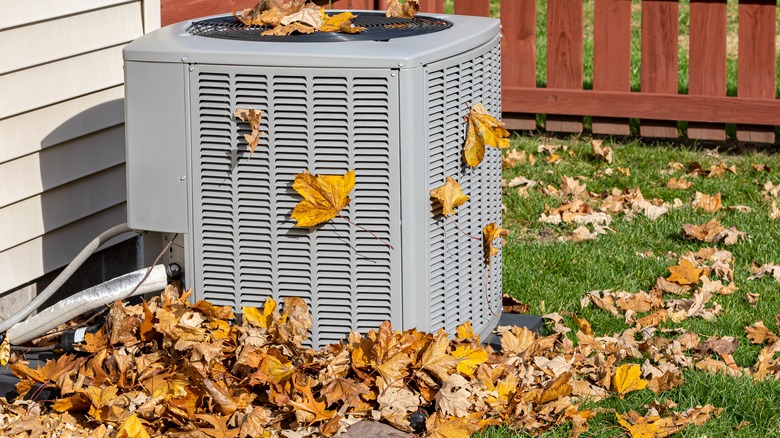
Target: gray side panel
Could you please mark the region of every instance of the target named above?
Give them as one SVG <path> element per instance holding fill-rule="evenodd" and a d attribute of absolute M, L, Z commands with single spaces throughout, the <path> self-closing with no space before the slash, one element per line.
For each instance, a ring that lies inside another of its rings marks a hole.
<path fill-rule="evenodd" d="M 169 64 L 134 62 L 125 62 L 125 89 L 126 139 L 128 224 L 134 229 L 154 231 L 187 233 L 187 201 L 185 119 L 187 112 L 185 108 L 185 66 L 181 64 Z"/>
<path fill-rule="evenodd" d="M 386 70 L 294 69 L 195 65 L 191 76 L 192 142 L 193 233 L 189 242 L 195 256 L 189 276 L 198 300 L 203 298 L 220 305 L 260 306 L 267 297 L 299 296 L 308 303 L 315 321 L 311 344 L 316 347 L 344 339 L 350 330 L 368 331 L 387 319 L 401 327 L 400 266 L 401 261 L 398 137 L 398 86 L 396 74 Z M 369 234 L 338 218 L 316 227 L 298 229 L 289 215 L 301 198 L 291 187 L 295 175 L 307 170 L 315 174 L 342 174 L 351 169 L 356 169 L 356 187 L 343 215 L 394 245 L 394 252 Z M 264 111 L 261 128 L 265 132 L 251 157 L 244 136 L 250 127 L 232 116 L 237 108 L 252 108 Z"/>
<path fill-rule="evenodd" d="M 462 154 L 466 131 L 465 117 L 469 111 L 469 106 L 481 101 L 490 113 L 498 117 L 501 113 L 500 37 L 490 43 L 463 55 L 428 65 L 426 69 L 427 99 L 427 188 L 431 189 L 443 185 L 447 176 L 451 176 L 458 181 L 469 200 L 457 209 L 455 215 L 445 219 L 437 202 L 426 210 L 428 236 L 429 312 L 432 330 L 444 328 L 451 334 L 458 324 L 470 319 L 476 333 L 491 329 L 495 324 L 501 311 L 501 255 L 493 257 L 490 269 L 484 264 L 481 237 L 483 227 L 492 222 L 501 225 L 501 153 L 498 149 L 488 148 L 483 162 L 473 170 L 463 162 Z M 472 239 L 458 230 L 458 225 L 463 232 L 478 238 Z"/>

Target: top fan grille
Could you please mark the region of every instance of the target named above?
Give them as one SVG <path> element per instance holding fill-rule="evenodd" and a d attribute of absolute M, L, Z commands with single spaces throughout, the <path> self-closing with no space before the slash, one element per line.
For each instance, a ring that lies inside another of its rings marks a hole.
<path fill-rule="evenodd" d="M 388 18 L 383 13 L 359 12 L 354 22 L 355 26 L 366 27 L 364 31 L 354 34 L 349 34 L 337 32 L 316 32 L 312 34 L 296 34 L 285 36 L 262 36 L 262 32 L 271 28 L 267 26 L 245 26 L 233 16 L 216 17 L 193 22 L 187 30 L 191 35 L 233 40 L 248 41 L 279 42 L 331 42 L 354 41 L 387 41 L 392 39 L 422 35 L 437 32 L 451 27 L 452 23 L 438 18 L 425 16 L 417 16 L 411 19 L 399 18 Z"/>

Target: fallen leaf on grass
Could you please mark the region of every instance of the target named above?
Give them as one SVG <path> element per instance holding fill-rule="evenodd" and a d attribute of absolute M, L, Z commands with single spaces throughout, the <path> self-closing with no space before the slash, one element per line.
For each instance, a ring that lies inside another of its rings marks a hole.
<path fill-rule="evenodd" d="M 682 286 L 689 285 L 694 285 L 699 283 L 703 270 L 696 268 L 688 259 L 679 259 L 679 265 L 669 267 L 668 269 L 671 274 L 666 280 L 671 283 L 675 283 Z"/>
<path fill-rule="evenodd" d="M 641 374 L 641 367 L 636 364 L 626 364 L 618 367 L 615 375 L 613 378 L 613 386 L 615 390 L 621 398 L 627 393 L 643 389 L 647 386 L 649 382 L 640 378 Z"/>
<path fill-rule="evenodd" d="M 714 213 L 720 210 L 722 206 L 720 192 L 714 195 L 710 195 L 696 191 L 695 198 L 692 203 L 692 207 L 695 209 L 701 209 L 709 213 Z"/>
<path fill-rule="evenodd" d="M 606 230 L 609 229 L 598 225 L 599 224 L 594 224 L 592 233 L 587 226 L 583 225 L 577 228 L 573 231 L 571 236 L 571 240 L 578 243 L 594 239 L 602 234 L 606 234 Z"/>
<path fill-rule="evenodd" d="M 721 163 L 717 165 L 712 165 L 708 173 L 708 177 L 713 178 L 722 177 L 728 172 L 733 173 L 731 174 L 737 175 L 736 167 L 733 165 L 728 167 L 725 163 Z"/>
<path fill-rule="evenodd" d="M 503 156 L 502 161 L 502 168 L 504 170 L 513 168 L 519 164 L 529 163 L 533 164 L 536 160 L 533 154 L 528 154 L 524 151 L 520 151 L 516 149 L 511 149 L 507 154 Z"/>
<path fill-rule="evenodd" d="M 755 280 L 759 278 L 763 278 L 764 276 L 768 275 L 772 276 L 775 280 L 780 281 L 780 266 L 773 263 L 766 263 L 760 266 L 754 266 L 749 270 L 754 274 L 747 278 L 750 280 Z"/>
<path fill-rule="evenodd" d="M 754 293 L 747 293 L 746 295 L 746 299 L 749 305 L 755 307 L 758 303 L 758 299 L 759 301 L 760 294 Z"/>
<path fill-rule="evenodd" d="M 692 183 L 682 178 L 670 178 L 667 182 L 667 188 L 672 189 L 687 189 L 691 187 Z"/>
<path fill-rule="evenodd" d="M 461 187 L 457 181 L 450 176 L 447 176 L 445 184 L 431 190 L 430 193 L 430 197 L 439 201 L 442 207 L 442 214 L 445 216 L 449 216 L 455 214 L 455 208 L 465 203 L 470 198 L 463 194 Z"/>
<path fill-rule="evenodd" d="M 757 172 L 767 172 L 767 173 L 771 172 L 771 168 L 768 165 L 764 164 L 752 164 L 753 169 Z"/>
<path fill-rule="evenodd" d="M 763 321 L 758 321 L 752 325 L 745 328 L 745 330 L 747 337 L 752 343 L 757 344 L 761 344 L 766 343 L 773 344 L 780 339 L 777 335 L 772 332 L 764 325 Z"/>
<path fill-rule="evenodd" d="M 612 163 L 613 159 L 613 151 L 611 147 L 606 146 L 602 146 L 603 140 L 592 139 L 591 143 L 593 154 L 598 158 L 610 164 Z"/>
<path fill-rule="evenodd" d="M 642 417 L 636 411 L 631 411 L 624 415 L 617 413 L 615 414 L 619 424 L 627 430 L 632 438 L 664 438 L 680 432 L 690 425 L 700 426 L 721 413 L 723 409 L 714 407 L 710 405 L 698 406 L 689 409 L 682 413 L 672 412 L 672 416 L 661 417 L 657 415 L 652 415 L 649 411 L 646 416 Z"/>
<path fill-rule="evenodd" d="M 773 201 L 770 208 L 770 219 L 772 220 L 776 220 L 780 219 L 780 209 L 778 209 L 777 202 L 773 200 Z"/>
<path fill-rule="evenodd" d="M 292 213 L 292 218 L 296 220 L 298 227 L 305 227 L 317 225 L 328 221 L 339 215 L 341 210 L 349 204 L 351 200 L 348 196 L 355 186 L 355 171 L 351 170 L 342 176 L 336 175 L 321 175 L 315 176 L 306 171 L 295 176 L 293 184 L 293 189 L 305 198 L 297 204 Z"/>
<path fill-rule="evenodd" d="M 746 233 L 740 231 L 733 226 L 727 229 L 722 226 L 716 219 L 712 219 L 706 223 L 701 225 L 683 224 L 683 237 L 690 239 L 716 243 L 721 242 L 727 245 L 734 245 L 738 240 L 746 238 Z"/>

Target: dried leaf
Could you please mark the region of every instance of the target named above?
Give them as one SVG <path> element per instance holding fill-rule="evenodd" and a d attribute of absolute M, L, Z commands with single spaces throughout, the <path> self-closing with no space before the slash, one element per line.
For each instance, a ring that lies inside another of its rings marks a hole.
<path fill-rule="evenodd" d="M 358 33 L 366 29 L 363 27 L 359 27 L 353 26 L 353 22 L 358 17 L 350 12 L 343 12 L 331 16 L 327 16 L 319 30 L 321 32 L 338 32 L 340 31 L 346 33 Z"/>
<path fill-rule="evenodd" d="M 452 352 L 452 356 L 458 359 L 459 362 L 456 367 L 457 371 L 466 375 L 469 376 L 473 375 L 478 365 L 479 365 L 487 361 L 488 355 L 484 349 L 480 348 L 473 348 L 470 346 L 461 346 Z"/>
<path fill-rule="evenodd" d="M 419 0 L 406 0 L 402 6 L 398 0 L 388 0 L 387 5 L 386 16 L 392 18 L 413 18 L 418 13 L 420 8 L 419 4 Z"/>
<path fill-rule="evenodd" d="M 458 374 L 455 374 L 448 377 L 435 397 L 437 410 L 441 411 L 445 415 L 454 415 L 460 417 L 466 416 L 469 412 L 469 408 L 471 405 L 469 398 L 473 391 L 472 387 L 464 377 Z"/>
<path fill-rule="evenodd" d="M 293 23 L 300 23 L 311 27 L 317 31 L 323 24 L 323 15 L 318 9 L 308 8 L 304 8 L 297 12 L 290 15 L 285 16 L 280 22 L 281 25 L 286 26 Z"/>
<path fill-rule="evenodd" d="M 626 393 L 644 389 L 649 382 L 640 378 L 641 372 L 641 367 L 636 364 L 626 364 L 618 367 L 615 375 L 613 379 L 613 386 L 614 388 L 622 398 Z"/>
<path fill-rule="evenodd" d="M 312 34 L 317 30 L 313 27 L 308 25 L 301 22 L 294 22 L 287 25 L 280 25 L 271 29 L 262 32 L 261 35 L 266 36 L 285 36 L 290 35 L 294 33 L 307 34 Z"/>
<path fill-rule="evenodd" d="M 692 183 L 688 181 L 683 178 L 670 178 L 667 183 L 667 188 L 672 189 L 687 189 L 691 187 Z"/>
<path fill-rule="evenodd" d="M 499 249 L 493 245 L 494 240 L 498 238 L 508 236 L 509 232 L 508 230 L 501 228 L 496 223 L 490 223 L 484 227 L 482 232 L 483 238 L 483 253 L 486 266 L 491 264 L 491 258 L 499 253 Z"/>
<path fill-rule="evenodd" d="M 705 194 L 697 191 L 692 206 L 695 209 L 701 209 L 709 213 L 714 213 L 720 210 L 722 206 L 721 199 L 721 194 L 719 193 L 712 195 Z"/>
<path fill-rule="evenodd" d="M 780 337 L 773 333 L 764 325 L 763 321 L 758 321 L 750 326 L 745 328 L 745 330 L 747 337 L 752 343 L 756 344 L 760 344 L 767 343 L 772 344 L 779 340 L 780 340 Z"/>
<path fill-rule="evenodd" d="M 463 151 L 463 155 L 466 162 L 469 166 L 474 167 L 478 166 L 483 160 L 485 153 L 485 147 L 488 146 L 501 149 L 509 147 L 509 132 L 504 128 L 504 124 L 489 114 L 483 104 L 478 102 L 473 105 L 467 118 L 467 136 Z"/>
<path fill-rule="evenodd" d="M 612 163 L 613 159 L 613 149 L 607 146 L 602 146 L 604 140 L 600 140 L 592 139 L 591 143 L 593 154 L 598 158 L 610 164 Z"/>
<path fill-rule="evenodd" d="M 263 111 L 247 108 L 240 108 L 235 110 L 234 116 L 243 121 L 249 123 L 251 131 L 251 133 L 244 135 L 250 150 L 250 156 L 253 154 L 261 136 L 266 133 L 264 131 L 260 131 L 260 127 Z"/>
<path fill-rule="evenodd" d="M 430 197 L 439 201 L 442 207 L 442 214 L 445 216 L 449 216 L 455 214 L 455 208 L 465 203 L 470 198 L 463 194 L 461 187 L 457 181 L 450 176 L 447 176 L 445 184 L 431 190 L 430 193 Z"/>
<path fill-rule="evenodd" d="M 297 175 L 293 183 L 293 189 L 305 198 L 297 204 L 292 213 L 292 218 L 296 220 L 298 227 L 307 227 L 317 225 L 328 221 L 340 215 L 340 211 L 352 201 L 348 196 L 355 186 L 355 170 L 350 170 L 344 176 L 332 175 L 321 175 L 315 176 L 307 171 Z"/>
<path fill-rule="evenodd" d="M 132 414 L 124 420 L 118 429 L 117 438 L 151 438 L 136 414 Z"/>
<path fill-rule="evenodd" d="M 679 260 L 679 265 L 669 267 L 668 269 L 671 274 L 666 280 L 679 285 L 693 285 L 698 284 L 703 273 L 703 270 L 697 268 L 688 260 L 683 258 Z"/>

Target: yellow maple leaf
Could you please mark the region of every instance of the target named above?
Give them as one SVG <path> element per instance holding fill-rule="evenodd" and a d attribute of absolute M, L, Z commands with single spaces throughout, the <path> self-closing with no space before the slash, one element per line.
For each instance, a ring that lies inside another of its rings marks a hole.
<path fill-rule="evenodd" d="M 442 212 L 445 217 L 455 213 L 454 209 L 463 204 L 470 198 L 463 194 L 461 187 L 455 179 L 447 175 L 445 184 L 431 190 L 430 193 L 430 197 L 439 201 L 442 206 Z"/>
<path fill-rule="evenodd" d="M 617 391 L 621 398 L 626 394 L 630 392 L 643 389 L 648 385 L 648 381 L 640 378 L 641 372 L 641 367 L 636 364 L 625 364 L 618 367 L 615 375 L 613 379 L 613 388 Z"/>
<path fill-rule="evenodd" d="M 628 422 L 621 414 L 615 412 L 615 414 L 620 425 L 624 427 L 629 433 L 632 438 L 656 438 L 657 434 L 660 430 L 658 424 L 654 421 L 658 420 L 658 417 L 652 416 L 648 418 L 637 416 L 636 417 L 633 424 Z"/>
<path fill-rule="evenodd" d="M 259 129 L 263 112 L 261 110 L 249 109 L 236 109 L 233 115 L 241 120 L 249 123 L 252 132 L 244 135 L 250 149 L 250 156 L 252 155 L 259 141 L 259 138 L 265 133 Z"/>
<path fill-rule="evenodd" d="M 276 307 L 276 301 L 269 296 L 264 303 L 264 308 L 262 314 L 257 308 L 250 306 L 246 306 L 242 307 L 243 318 L 244 318 L 251 324 L 257 327 L 264 328 L 269 328 L 272 322 L 272 317 Z"/>
<path fill-rule="evenodd" d="M 292 375 L 295 368 L 291 360 L 286 357 L 277 350 L 273 349 L 269 349 L 269 354 L 264 357 L 260 367 L 263 373 L 268 376 L 268 381 L 278 384 L 289 379 Z"/>
<path fill-rule="evenodd" d="M 352 24 L 357 16 L 348 11 L 326 17 L 322 26 L 318 30 L 321 32 L 331 32 L 358 33 L 366 28 L 364 27 L 354 27 Z"/>
<path fill-rule="evenodd" d="M 321 175 L 315 176 L 307 171 L 297 175 L 293 183 L 293 187 L 304 199 L 297 204 L 292 213 L 292 218 L 296 220 L 299 227 L 307 227 L 323 223 L 338 216 L 343 208 L 349 204 L 351 200 L 348 196 L 355 185 L 355 170 L 350 170 L 344 176 L 334 175 Z"/>
<path fill-rule="evenodd" d="M 451 370 L 459 364 L 459 360 L 451 355 L 447 354 L 447 349 L 449 345 L 449 339 L 447 335 L 443 330 L 439 330 L 434 339 L 423 353 L 421 363 L 421 367 L 432 372 L 436 376 L 443 381 L 447 380 Z"/>
<path fill-rule="evenodd" d="M 470 341 L 474 341 L 479 342 L 479 337 L 476 335 L 470 322 L 468 319 L 466 322 L 460 325 L 456 329 L 457 339 Z"/>
<path fill-rule="evenodd" d="M 472 167 L 478 166 L 483 160 L 485 153 L 485 147 L 488 146 L 501 149 L 509 147 L 509 132 L 504 128 L 504 124 L 489 114 L 482 103 L 475 103 L 471 109 L 467 121 L 468 125 L 467 130 L 467 136 L 463 152 L 464 158 L 467 164 Z"/>
<path fill-rule="evenodd" d="M 680 259 L 680 262 L 678 266 L 672 266 L 668 268 L 671 274 L 666 280 L 680 285 L 690 285 L 697 284 L 700 280 L 703 270 L 696 268 L 688 259 Z"/>
<path fill-rule="evenodd" d="M 452 352 L 452 356 L 456 357 L 459 361 L 459 362 L 456 368 L 457 371 L 469 376 L 473 375 L 477 367 L 481 364 L 486 362 L 488 358 L 487 352 L 482 348 L 475 349 L 470 346 L 465 345 L 457 348 L 456 350 Z"/>
<path fill-rule="evenodd" d="M 484 259 L 486 264 L 490 265 L 490 259 L 500 251 L 493 245 L 493 241 L 497 238 L 507 236 L 510 231 L 500 228 L 496 223 L 490 223 L 483 228 L 483 241 Z"/>
<path fill-rule="evenodd" d="M 117 438 L 149 438 L 150 436 L 136 414 L 132 414 L 123 421 L 118 430 Z"/>
<path fill-rule="evenodd" d="M 445 417 L 437 411 L 426 420 L 426 428 L 430 438 L 467 438 L 473 433 L 484 427 L 480 424 L 479 418 L 475 418 L 479 413 L 463 417 L 457 417 L 453 416 Z"/>

